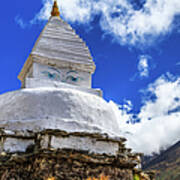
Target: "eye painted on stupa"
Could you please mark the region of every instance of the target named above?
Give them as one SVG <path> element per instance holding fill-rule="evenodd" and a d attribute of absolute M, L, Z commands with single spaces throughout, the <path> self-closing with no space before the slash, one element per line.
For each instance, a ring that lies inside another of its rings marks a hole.
<path fill-rule="evenodd" d="M 78 72 L 71 70 L 72 71 L 68 71 L 66 74 L 66 81 L 77 82 L 78 82 L 83 79 L 80 77 L 79 78 Z"/>
<path fill-rule="evenodd" d="M 66 79 L 67 80 L 71 80 L 73 82 L 77 82 L 81 79 L 79 77 L 75 77 L 70 75 L 71 76 L 67 76 Z"/>
<path fill-rule="evenodd" d="M 46 77 L 50 78 L 48 79 L 59 81 L 60 79 L 60 74 L 61 72 L 57 69 L 53 67 L 49 67 L 47 71 L 43 71 L 42 74 L 46 75 Z"/>
<path fill-rule="evenodd" d="M 53 73 L 46 71 L 41 72 L 49 78 L 49 79 L 56 80 L 60 80 L 60 75 L 56 73 Z"/>

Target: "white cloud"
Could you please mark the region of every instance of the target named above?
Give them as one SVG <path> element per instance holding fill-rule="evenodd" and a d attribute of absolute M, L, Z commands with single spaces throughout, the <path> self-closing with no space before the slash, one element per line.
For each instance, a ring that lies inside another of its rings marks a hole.
<path fill-rule="evenodd" d="M 148 77 L 149 75 L 149 67 L 148 60 L 148 56 L 142 55 L 141 57 L 140 55 L 138 66 L 139 76 L 142 77 Z"/>
<path fill-rule="evenodd" d="M 110 34 L 121 44 L 126 44 L 137 45 L 137 43 L 144 44 L 144 43 L 149 44 L 157 37 L 165 34 L 171 31 L 173 27 L 173 22 L 175 17 L 180 14 L 180 0 L 146 0 L 142 8 L 136 10 L 131 3 L 127 0 L 115 0 L 117 1 L 109 0 L 58 0 L 58 1 L 62 15 L 66 20 L 73 22 L 85 23 L 85 24 L 89 23 L 93 19 L 95 15 L 101 15 L 100 21 L 100 25 L 102 29 L 106 34 Z M 48 19 L 50 14 L 52 4 L 52 0 L 43 0 L 44 5 L 40 12 L 36 17 L 36 19 Z"/>
<path fill-rule="evenodd" d="M 142 80 L 142 79 L 147 78 L 148 78 L 150 74 L 150 70 L 153 70 L 156 66 L 154 62 L 153 61 L 152 57 L 148 55 L 140 55 L 139 58 L 137 66 L 137 71 L 130 79 L 130 81 L 133 81 L 138 78 Z"/>
<path fill-rule="evenodd" d="M 144 98 L 144 104 L 141 109 L 138 117 L 141 121 L 141 123 L 131 124 L 126 124 L 127 121 L 132 118 L 133 114 L 125 113 L 127 112 L 120 110 L 117 106 L 113 105 L 116 115 L 119 120 L 119 126 L 122 131 L 127 132 L 123 134 L 128 140 L 128 145 L 138 152 L 142 152 L 146 154 L 151 154 L 154 152 L 158 153 L 161 149 L 165 149 L 176 142 L 180 140 L 180 77 L 177 78 L 168 73 L 166 75 L 159 78 L 153 83 L 149 85 L 147 89 L 145 90 L 146 94 Z M 110 103 L 113 104 L 113 102 Z"/>

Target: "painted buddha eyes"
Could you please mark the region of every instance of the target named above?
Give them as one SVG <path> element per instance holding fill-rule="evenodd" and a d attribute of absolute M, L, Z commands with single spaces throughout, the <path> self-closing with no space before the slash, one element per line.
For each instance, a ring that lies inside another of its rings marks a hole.
<path fill-rule="evenodd" d="M 48 77 L 51 79 L 58 79 L 59 76 L 58 75 L 54 73 L 52 74 L 53 73 L 48 73 Z"/>
<path fill-rule="evenodd" d="M 54 68 L 49 68 L 50 71 L 43 71 L 42 74 L 47 75 L 45 76 L 52 80 L 61 81 L 66 83 L 67 82 L 71 83 L 70 82 L 76 83 L 83 79 L 84 78 L 79 77 L 79 76 L 78 72 L 71 70 L 65 73 L 65 74 Z M 53 69 L 53 73 L 52 71 Z"/>
<path fill-rule="evenodd" d="M 77 82 L 79 82 L 82 78 L 81 79 L 78 75 L 78 72 L 76 71 L 70 70 L 72 71 L 68 71 L 66 74 L 66 81 Z"/>
<path fill-rule="evenodd" d="M 66 80 L 71 80 L 73 82 L 78 82 L 80 78 L 79 77 L 75 77 L 71 75 L 67 77 Z"/>
<path fill-rule="evenodd" d="M 60 80 L 60 76 L 58 74 L 49 72 L 47 71 L 41 72 L 44 74 L 47 76 L 48 76 L 49 79 L 56 80 Z"/>

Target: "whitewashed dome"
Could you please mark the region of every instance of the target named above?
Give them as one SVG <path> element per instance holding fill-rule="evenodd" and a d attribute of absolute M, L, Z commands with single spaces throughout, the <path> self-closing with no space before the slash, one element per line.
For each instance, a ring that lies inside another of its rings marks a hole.
<path fill-rule="evenodd" d="M 118 132 L 118 125 L 117 120 L 113 111 L 110 105 L 104 100 L 102 98 L 92 94 L 68 88 L 35 88 L 31 89 L 25 89 L 7 93 L 0 96 L 0 127 L 10 130 L 23 131 L 31 131 L 35 132 L 40 131 L 47 129 L 56 129 L 63 130 L 69 132 L 78 132 L 101 133 L 106 133 L 112 135 L 116 132 Z"/>

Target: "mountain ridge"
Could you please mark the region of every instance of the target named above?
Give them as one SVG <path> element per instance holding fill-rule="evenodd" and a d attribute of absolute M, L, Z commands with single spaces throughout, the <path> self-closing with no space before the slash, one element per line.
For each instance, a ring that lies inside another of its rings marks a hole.
<path fill-rule="evenodd" d="M 143 169 L 146 170 L 154 170 L 157 172 L 156 179 L 157 180 L 180 180 L 180 141 L 177 142 L 177 143 L 170 147 L 166 150 L 162 152 L 158 155 L 156 155 L 152 157 L 144 157 L 143 160 Z"/>

